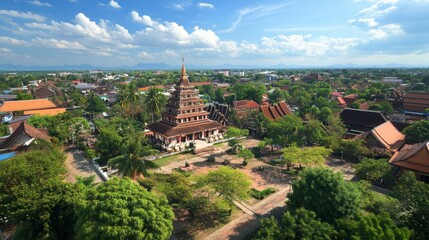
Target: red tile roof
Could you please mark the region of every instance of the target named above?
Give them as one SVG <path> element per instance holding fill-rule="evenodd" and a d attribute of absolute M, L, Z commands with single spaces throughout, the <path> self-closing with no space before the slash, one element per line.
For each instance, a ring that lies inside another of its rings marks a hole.
<path fill-rule="evenodd" d="M 395 166 L 406 169 L 422 173 L 429 174 L 429 141 L 425 142 L 411 145 L 404 145 L 402 149 L 394 154 L 389 161 L 389 163 Z"/>
<path fill-rule="evenodd" d="M 429 108 L 429 93 L 428 93 L 409 92 L 404 96 L 403 105 L 404 110 L 408 111 L 423 112 L 425 111 L 425 109 Z"/>
<path fill-rule="evenodd" d="M 337 101 L 342 105 L 347 106 L 347 104 L 343 98 L 341 97 L 337 97 Z"/>
<path fill-rule="evenodd" d="M 366 102 L 363 103 L 359 105 L 359 109 L 364 110 L 369 110 L 369 104 Z"/>
<path fill-rule="evenodd" d="M 259 104 L 252 100 L 241 100 L 237 101 L 233 101 L 233 107 L 234 105 L 236 110 L 245 109 L 257 109 L 259 106 Z"/>
<path fill-rule="evenodd" d="M 292 114 L 289 107 L 288 106 L 284 101 L 281 101 L 281 102 L 275 105 L 269 106 L 271 105 L 261 105 L 259 109 L 262 114 L 270 120 L 278 120 L 282 118 L 284 116 L 288 114 Z"/>
<path fill-rule="evenodd" d="M 210 120 L 205 121 L 207 122 L 198 122 L 198 124 L 187 125 L 181 124 L 183 125 L 173 126 L 163 121 L 155 122 L 147 126 L 148 129 L 155 132 L 160 134 L 166 137 L 172 137 L 185 135 L 199 132 L 204 131 L 225 128 L 220 123 Z"/>

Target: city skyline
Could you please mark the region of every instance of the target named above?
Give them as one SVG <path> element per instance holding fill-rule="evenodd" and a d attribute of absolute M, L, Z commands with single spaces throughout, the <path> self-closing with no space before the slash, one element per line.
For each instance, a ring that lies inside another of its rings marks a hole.
<path fill-rule="evenodd" d="M 427 28 L 429 24 L 429 0 L 357 0 L 316 2 L 312 1 L 183 1 L 107 0 L 93 1 L 73 0 L 51 1 L 47 0 L 35 1 L 5 0 L 0 5 L 0 64 L 35 65 L 45 66 L 54 65 L 74 65 L 87 64 L 106 67 L 131 66 L 140 63 L 162 62 L 173 65 L 180 63 L 181 56 L 185 56 L 187 64 L 194 64 L 210 66 L 227 64 L 240 65 L 261 65 L 326 66 L 340 64 L 373 65 L 396 64 L 429 66 L 429 44 L 426 40 L 429 36 Z"/>

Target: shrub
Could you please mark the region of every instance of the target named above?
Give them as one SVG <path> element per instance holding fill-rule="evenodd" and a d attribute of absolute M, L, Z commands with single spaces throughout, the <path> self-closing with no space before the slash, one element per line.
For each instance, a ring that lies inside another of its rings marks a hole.
<path fill-rule="evenodd" d="M 208 162 L 215 162 L 215 157 L 213 156 L 208 156 L 207 161 Z"/>
<path fill-rule="evenodd" d="M 269 187 L 271 188 L 267 188 L 261 191 L 258 190 L 254 188 L 251 189 L 250 195 L 254 198 L 259 200 L 263 199 L 269 195 L 277 191 L 276 190 L 276 189 Z"/>

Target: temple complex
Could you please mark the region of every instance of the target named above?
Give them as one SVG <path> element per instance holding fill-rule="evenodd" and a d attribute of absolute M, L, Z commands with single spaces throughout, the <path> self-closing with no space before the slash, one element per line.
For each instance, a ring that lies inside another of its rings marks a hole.
<path fill-rule="evenodd" d="M 172 93 L 165 106 L 165 110 L 162 114 L 162 120 L 153 123 L 147 126 L 149 130 L 153 131 L 155 139 L 161 142 L 161 146 L 168 151 L 177 151 L 182 150 L 192 142 L 196 140 L 204 140 L 210 142 L 223 138 L 224 126 L 218 122 L 208 119 L 209 112 L 204 110 L 204 102 L 198 95 L 194 88 L 190 83 L 187 76 L 184 64 L 182 63 L 180 79 L 176 84 Z"/>

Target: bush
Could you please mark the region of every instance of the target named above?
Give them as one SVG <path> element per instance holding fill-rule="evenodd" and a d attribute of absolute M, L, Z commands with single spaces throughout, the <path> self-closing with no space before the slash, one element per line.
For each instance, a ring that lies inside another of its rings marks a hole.
<path fill-rule="evenodd" d="M 213 156 L 208 156 L 207 161 L 208 162 L 215 162 L 215 157 Z"/>
<path fill-rule="evenodd" d="M 251 189 L 250 195 L 254 198 L 260 200 L 264 199 L 264 198 L 273 193 L 276 192 L 276 189 L 269 187 L 271 188 L 267 188 L 261 191 L 258 190 L 254 188 Z"/>
<path fill-rule="evenodd" d="M 88 159 L 92 159 L 96 158 L 96 154 L 95 150 L 91 149 L 86 149 L 85 152 L 85 154 Z"/>

